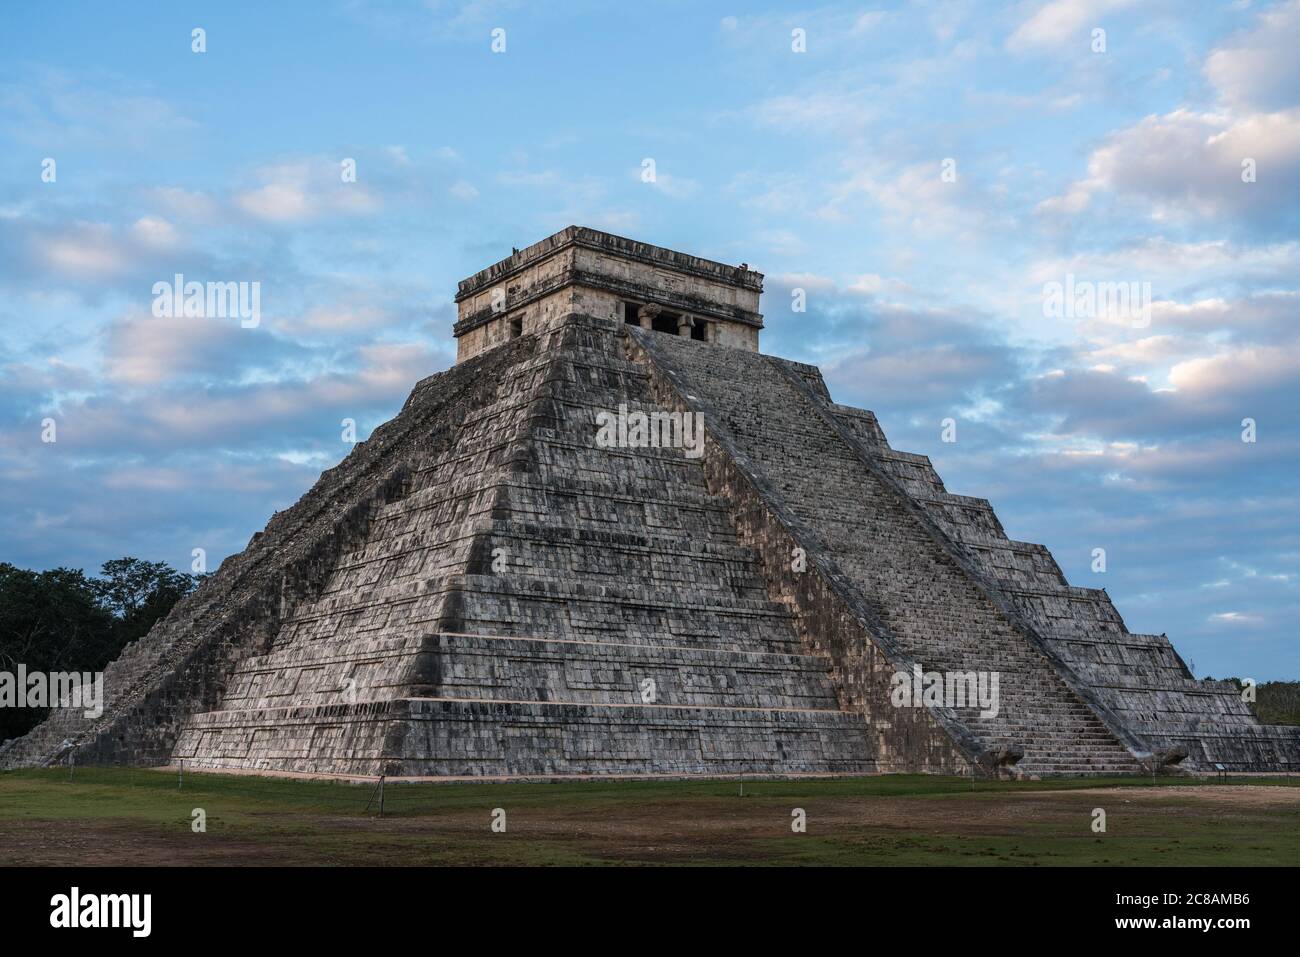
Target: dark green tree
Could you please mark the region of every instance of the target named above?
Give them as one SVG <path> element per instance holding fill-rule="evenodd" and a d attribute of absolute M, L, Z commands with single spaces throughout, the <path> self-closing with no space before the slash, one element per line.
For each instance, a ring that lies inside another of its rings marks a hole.
<path fill-rule="evenodd" d="M 124 646 L 147 633 L 154 623 L 167 615 L 176 602 L 191 592 L 202 577 L 177 572 L 165 563 L 126 558 L 105 562 L 99 578 L 86 576 L 82 570 L 60 568 L 39 572 L 0 562 L 0 670 L 16 674 L 19 663 L 29 671 L 98 672 L 119 655 Z M 0 741 L 24 734 L 48 713 L 42 709 L 0 708 Z"/>
<path fill-rule="evenodd" d="M 163 562 L 150 562 L 129 557 L 104 562 L 95 584 L 100 604 L 112 614 L 119 648 L 148 633 L 153 624 L 168 614 L 177 601 L 189 594 L 203 577 L 178 572 Z"/>

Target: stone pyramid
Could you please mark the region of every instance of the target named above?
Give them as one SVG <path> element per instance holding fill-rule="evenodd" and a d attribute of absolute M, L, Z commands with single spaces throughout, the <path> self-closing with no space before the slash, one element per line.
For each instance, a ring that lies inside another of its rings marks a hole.
<path fill-rule="evenodd" d="M 1069 586 L 1045 547 L 1008 540 L 988 501 L 948 493 L 926 457 L 892 450 L 873 414 L 833 403 L 817 368 L 759 354 L 761 274 L 573 226 L 460 283 L 457 365 L 418 383 L 402 410 L 321 480 L 105 671 L 105 713 L 95 721 L 66 709 L 0 751 L 0 765 L 131 763 L 361 775 L 536 777 L 579 775 L 853 774 L 906 771 L 1008 775 L 1148 773 L 1158 768 L 1272 770 L 1300 767 L 1300 729 L 1262 726 L 1230 684 L 1196 682 L 1166 637 L 1130 634 L 1104 591 Z M 998 676 L 997 709 L 963 700 L 899 703 L 897 690 L 917 674 Z M 638 412 L 658 424 L 702 422 L 703 447 L 599 441 L 601 416 L 634 422 Z"/>

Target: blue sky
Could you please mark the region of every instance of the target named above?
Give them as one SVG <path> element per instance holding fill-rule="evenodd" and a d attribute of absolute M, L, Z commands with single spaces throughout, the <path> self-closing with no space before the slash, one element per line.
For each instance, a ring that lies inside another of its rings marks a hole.
<path fill-rule="evenodd" d="M 764 351 L 821 365 L 837 400 L 875 410 L 895 447 L 930 455 L 952 491 L 991 498 L 1011 537 L 1048 544 L 1074 584 L 1106 587 L 1134 631 L 1167 632 L 1200 674 L 1300 679 L 1297 505 L 1300 387 L 1300 2 L 1180 2 L 1105 0 L 853 5 L 327 2 L 315 3 L 17 4 L 0 14 L 0 559 L 31 567 L 89 567 L 126 553 L 187 568 L 195 546 L 216 566 L 347 452 L 338 423 L 354 417 L 361 437 L 397 411 L 415 380 L 450 365 L 455 281 L 572 222 L 589 225 L 766 272 Z M 262 323 L 152 317 L 152 284 L 180 272 L 190 279 L 261 283 Z M 1044 288 L 1067 281 L 1150 283 L 1148 312 L 1046 315 Z M 58 442 L 41 442 L 42 419 L 56 420 Z M 1256 420 L 1257 442 L 1241 442 L 1242 419 Z M 943 419 L 956 420 L 957 442 L 941 442 Z M 193 28 L 206 30 L 206 53 L 191 51 Z M 356 160 L 356 183 L 340 179 L 343 159 Z M 793 289 L 806 291 L 807 312 L 791 310 Z M 1096 547 L 1106 548 L 1106 572 L 1090 568 Z M 505 52 L 490 49 L 495 28 L 505 30 Z"/>

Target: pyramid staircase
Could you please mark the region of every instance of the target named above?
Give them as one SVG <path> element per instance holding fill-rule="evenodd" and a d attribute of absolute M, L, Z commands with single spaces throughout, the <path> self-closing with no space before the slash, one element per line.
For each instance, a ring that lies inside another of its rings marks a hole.
<path fill-rule="evenodd" d="M 706 414 L 710 437 L 725 443 L 729 454 L 766 479 L 769 499 L 778 496 L 804 527 L 803 547 L 826 555 L 876 616 L 870 639 L 891 649 L 897 670 L 909 673 L 916 664 L 925 672 L 997 674 L 1000 700 L 996 715 L 983 716 L 980 707 L 956 707 L 952 716 L 972 734 L 978 750 L 1020 753 L 1015 769 L 1026 774 L 1136 773 L 1142 768 L 1131 752 L 1063 679 L 1047 656 L 999 609 L 916 512 L 913 502 L 870 463 L 825 413 L 826 400 L 803 380 L 811 376 L 824 393 L 816 370 L 753 353 L 730 349 L 723 357 L 705 354 L 676 339 L 634 332 L 640 346 L 657 363 L 674 371 L 689 405 Z"/>
<path fill-rule="evenodd" d="M 701 465 L 670 449 L 600 449 L 593 442 L 595 413 L 623 405 L 644 409 L 646 371 L 622 358 L 615 329 L 573 323 L 542 337 L 535 353 L 502 370 L 492 399 L 469 411 L 448 446 L 413 466 L 405 495 L 378 508 L 362 538 L 338 558 L 319 592 L 287 613 L 268 652 L 243 659 L 218 708 L 191 718 L 175 752 L 190 765 L 398 775 L 547 776 L 573 774 L 861 773 L 873 770 L 861 716 L 839 709 L 825 656 L 808 655 L 791 628 L 789 610 L 767 598 L 756 557 L 737 542 L 722 502 L 707 492 Z"/>

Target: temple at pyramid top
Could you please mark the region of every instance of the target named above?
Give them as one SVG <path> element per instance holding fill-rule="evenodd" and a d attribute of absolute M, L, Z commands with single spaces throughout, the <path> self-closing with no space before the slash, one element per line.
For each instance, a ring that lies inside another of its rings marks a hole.
<path fill-rule="evenodd" d="M 457 292 L 458 318 L 454 328 L 460 362 L 505 341 L 535 331 L 572 313 L 617 320 L 647 328 L 756 352 L 763 318 L 758 310 L 763 276 L 746 265 L 733 266 L 580 226 L 570 226 L 460 281 Z"/>

